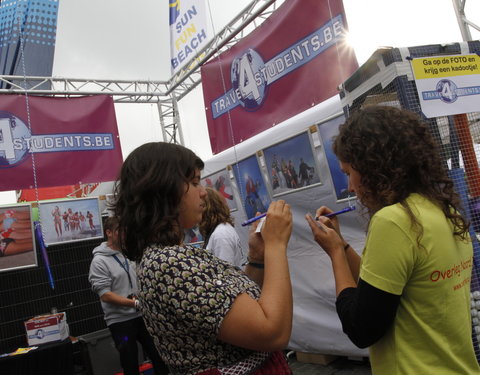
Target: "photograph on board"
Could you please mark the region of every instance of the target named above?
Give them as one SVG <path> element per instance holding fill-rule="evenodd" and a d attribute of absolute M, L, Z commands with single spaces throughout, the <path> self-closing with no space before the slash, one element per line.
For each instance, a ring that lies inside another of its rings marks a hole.
<path fill-rule="evenodd" d="M 319 184 L 320 180 L 311 142 L 309 132 L 305 132 L 269 147 L 263 150 L 264 158 L 268 173 L 270 187 L 274 197 L 280 195 L 292 192 L 299 189 Z"/>
<path fill-rule="evenodd" d="M 270 197 L 259 166 L 256 155 L 253 155 L 232 165 L 232 167 L 236 181 L 243 206 L 244 206 L 247 218 L 254 217 L 257 212 L 263 213 L 266 212 L 271 202 Z"/>
<path fill-rule="evenodd" d="M 37 259 L 33 228 L 32 212 L 30 204 L 17 204 L 19 205 L 0 206 L 0 271 L 4 271 L 21 268 L 32 267 L 37 265 Z"/>
<path fill-rule="evenodd" d="M 196 226 L 188 229 L 184 229 L 184 237 L 183 242 L 186 244 L 193 245 L 201 248 L 203 245 L 203 237 L 200 232 L 199 226 L 198 225 Z"/>
<path fill-rule="evenodd" d="M 220 195 L 224 197 L 229 207 L 232 212 L 237 210 L 237 205 L 235 200 L 231 182 L 229 176 L 229 172 L 226 170 L 222 170 L 216 173 L 203 177 L 201 180 L 201 184 L 206 187 L 210 187 L 218 191 Z"/>
<path fill-rule="evenodd" d="M 45 246 L 61 243 L 73 242 L 98 238 L 103 238 L 103 227 L 100 213 L 98 197 L 93 198 L 67 199 L 62 200 L 39 202 L 39 218 L 42 228 Z"/>
<path fill-rule="evenodd" d="M 347 199 L 355 196 L 355 194 L 348 191 L 348 179 L 341 169 L 337 158 L 333 151 L 332 147 L 334 138 L 338 133 L 339 126 L 345 122 L 345 117 L 342 115 L 318 125 L 319 130 L 323 145 L 323 150 L 324 150 L 331 176 L 335 194 L 337 201 Z"/>

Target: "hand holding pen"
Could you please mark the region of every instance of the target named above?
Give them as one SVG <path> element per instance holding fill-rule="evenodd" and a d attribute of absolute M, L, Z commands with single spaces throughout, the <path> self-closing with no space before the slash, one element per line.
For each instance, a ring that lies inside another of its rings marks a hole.
<path fill-rule="evenodd" d="M 349 206 L 341 210 L 324 214 L 317 215 L 314 220 L 319 220 L 320 216 L 328 217 L 328 218 L 332 217 L 355 210 L 357 208 L 354 206 Z M 244 226 L 250 225 L 256 221 L 261 219 L 267 215 L 267 213 L 264 213 L 257 216 L 251 218 L 243 222 L 241 225 Z M 322 206 L 322 208 L 325 207 L 326 206 Z"/>
<path fill-rule="evenodd" d="M 267 213 L 264 213 L 257 216 L 251 218 L 245 221 L 240 225 L 245 226 L 252 224 L 256 221 L 261 219 L 267 215 Z"/>
<path fill-rule="evenodd" d="M 339 215 L 353 211 L 357 208 L 353 205 L 349 205 L 349 206 L 337 211 L 333 211 L 325 206 L 320 207 L 316 212 L 315 217 L 316 226 L 325 233 L 326 231 L 326 227 L 333 229 L 342 239 L 339 222 L 336 217 Z M 306 219 L 308 222 L 313 221 L 310 214 L 307 215 L 310 216 L 311 220 Z"/>
<path fill-rule="evenodd" d="M 306 219 L 312 231 L 315 240 L 324 250 L 330 257 L 336 249 L 345 248 L 345 242 L 341 234 L 339 223 L 335 216 L 355 210 L 355 206 L 350 206 L 338 211 L 333 211 L 325 206 L 321 206 L 316 212 L 315 220 L 310 214 L 306 214 Z"/>
<path fill-rule="evenodd" d="M 251 263 L 263 263 L 264 256 L 264 252 L 268 249 L 276 251 L 285 250 L 292 230 L 292 216 L 289 204 L 282 200 L 271 202 L 268 211 L 268 222 L 259 234 L 257 228 L 258 220 L 266 217 L 267 213 L 261 214 L 257 213 L 257 216 L 244 223 L 246 225 L 253 224 L 250 230 L 249 239 L 249 251 L 248 258 Z"/>
<path fill-rule="evenodd" d="M 341 214 L 343 214 L 354 210 L 357 208 L 354 206 L 349 206 L 341 210 L 324 214 L 317 215 L 315 219 L 316 220 L 318 221 L 321 215 L 328 218 L 335 217 Z"/>
<path fill-rule="evenodd" d="M 336 216 L 338 216 L 355 210 L 357 208 L 353 205 L 352 205 L 337 211 L 333 211 L 327 207 L 323 206 L 318 209 L 315 214 L 315 221 L 319 222 L 333 229 L 340 235 L 340 226 Z"/>

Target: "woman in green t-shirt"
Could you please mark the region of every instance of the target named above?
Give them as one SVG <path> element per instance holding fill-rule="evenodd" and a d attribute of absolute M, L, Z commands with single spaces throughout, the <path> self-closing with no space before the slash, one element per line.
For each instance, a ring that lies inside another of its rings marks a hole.
<path fill-rule="evenodd" d="M 476 374 L 480 372 L 472 341 L 470 302 L 470 285 L 473 261 L 473 250 L 467 221 L 461 216 L 460 201 L 429 128 L 415 113 L 389 106 L 368 106 L 354 112 L 340 128 L 332 146 L 344 172 L 349 178 L 349 190 L 355 193 L 370 219 L 365 246 L 361 258 L 342 237 L 337 218 L 322 216 L 333 211 L 326 207 L 320 207 L 316 213 L 316 221 L 310 216 L 306 217 L 315 239 L 331 259 L 336 287 L 336 308 L 345 333 L 359 347 L 369 347 L 373 374 Z"/>

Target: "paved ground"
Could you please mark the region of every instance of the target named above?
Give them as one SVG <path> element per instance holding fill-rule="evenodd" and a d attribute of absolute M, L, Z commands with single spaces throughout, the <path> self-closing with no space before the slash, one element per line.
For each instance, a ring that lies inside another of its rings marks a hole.
<path fill-rule="evenodd" d="M 298 362 L 294 354 L 289 356 L 289 363 L 294 375 L 328 375 L 332 374 L 339 375 L 371 375 L 371 369 L 368 360 L 361 361 L 357 360 L 351 360 L 346 357 L 340 357 L 336 360 L 325 366 L 323 365 Z"/>

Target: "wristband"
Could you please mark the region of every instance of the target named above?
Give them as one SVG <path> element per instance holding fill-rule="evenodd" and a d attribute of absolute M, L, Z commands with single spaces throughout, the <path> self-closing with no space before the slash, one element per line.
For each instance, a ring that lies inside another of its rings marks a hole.
<path fill-rule="evenodd" d="M 260 263 L 252 262 L 248 260 L 247 263 L 247 265 L 249 265 L 255 268 L 264 269 L 264 263 Z"/>

